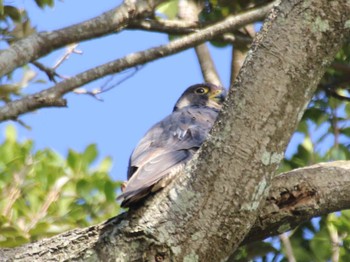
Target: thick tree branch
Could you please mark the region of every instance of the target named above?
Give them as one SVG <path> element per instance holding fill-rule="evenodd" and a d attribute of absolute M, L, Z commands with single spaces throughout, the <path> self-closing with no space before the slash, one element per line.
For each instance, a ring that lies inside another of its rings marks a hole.
<path fill-rule="evenodd" d="M 92 39 L 116 32 L 124 28 L 134 17 L 146 16 L 152 13 L 154 8 L 164 0 L 138 0 L 134 1 L 130 0 L 125 0 L 120 6 L 94 18 L 78 24 L 50 32 L 43 32 L 32 35 L 15 43 L 9 48 L 0 52 L 0 77 L 11 72 L 16 68 L 35 60 L 51 52 L 51 51 L 72 43 Z"/>
<path fill-rule="evenodd" d="M 350 178 L 349 174 L 350 168 L 350 161 L 334 161 L 336 162 L 323 163 L 304 168 L 297 169 L 277 176 L 272 180 L 272 185 L 269 194 L 256 222 L 249 233 L 244 240 L 244 244 L 263 239 L 269 236 L 277 235 L 294 228 L 302 223 L 307 221 L 314 217 L 321 216 L 333 212 L 350 208 Z"/>
<path fill-rule="evenodd" d="M 128 245 L 128 252 L 133 254 L 132 259 L 140 258 L 140 255 L 147 258 L 159 253 L 170 259 L 180 261 L 189 259 L 201 261 L 223 261 L 241 242 L 257 218 L 259 207 L 265 198 L 273 174 L 283 156 L 284 150 L 325 70 L 343 44 L 350 30 L 346 23 L 350 8 L 346 0 L 338 1 L 330 10 L 328 0 L 287 0 L 273 10 L 261 32 L 257 37 L 237 80 L 237 91 L 230 93 L 222 112 L 208 139 L 188 166 L 184 175 L 179 177 L 170 185 L 140 208 L 128 213 L 134 219 L 129 223 L 130 227 L 122 231 L 131 233 L 131 238 L 115 238 L 116 245 L 102 250 L 104 256 L 116 259 L 121 256 L 116 254 L 122 247 L 126 241 L 132 241 L 136 246 Z"/>
<path fill-rule="evenodd" d="M 138 261 L 143 260 L 153 261 L 161 256 L 164 261 L 224 261 L 241 243 L 255 222 L 266 199 L 273 175 L 281 160 L 286 146 L 300 119 L 304 110 L 324 72 L 350 33 L 348 18 L 350 7 L 347 0 L 339 0 L 331 3 L 327 0 L 285 0 L 281 5 L 273 9 L 260 33 L 256 38 L 237 79 L 235 92 L 231 91 L 222 111 L 209 137 L 184 172 L 180 175 L 168 186 L 154 196 L 149 198 L 144 204 L 105 224 L 84 230 L 82 234 L 76 230 L 73 234 L 74 242 L 57 238 L 48 242 L 48 248 L 42 249 L 43 241 L 26 248 L 26 252 L 34 253 L 31 259 L 38 260 L 56 254 L 61 259 L 73 259 L 70 253 L 82 260 Z M 280 209 L 287 207 L 290 202 L 283 202 L 285 195 L 287 200 L 299 199 L 300 195 L 290 190 L 285 194 L 271 195 Z M 16 257 L 20 258 L 20 249 Z"/>
<path fill-rule="evenodd" d="M 243 242 L 248 243 L 285 232 L 314 217 L 323 215 L 340 210 L 350 208 L 350 162 L 348 161 L 337 161 L 335 162 L 320 164 L 288 172 L 274 178 L 272 181 L 270 192 L 266 202 L 256 222 Z M 48 258 L 54 257 L 60 261 L 77 258 L 84 259 L 82 254 L 92 252 L 98 258 L 98 249 L 105 244 L 109 245 L 111 240 L 119 227 L 124 223 L 128 223 L 128 217 L 126 212 L 103 223 L 83 229 L 77 229 L 46 239 L 37 242 L 12 249 L 4 249 L 0 250 L 1 258 L 12 260 L 22 261 L 30 257 L 36 261 L 47 261 Z"/>
<path fill-rule="evenodd" d="M 236 16 L 230 17 L 219 23 L 180 39 L 177 39 L 165 45 L 128 55 L 123 58 L 112 61 L 81 73 L 69 79 L 63 81 L 52 87 L 34 95 L 29 95 L 19 100 L 11 102 L 0 108 L 0 122 L 6 120 L 15 119 L 20 115 L 34 110 L 40 108 L 54 106 L 64 106 L 62 96 L 76 88 L 102 77 L 111 74 L 117 73 L 126 69 L 149 62 L 156 59 L 176 53 L 185 49 L 196 45 L 223 33 L 239 28 L 243 25 L 260 18 L 265 17 L 266 13 L 272 8 L 273 4 L 271 3 L 261 8 L 251 10 Z"/>
<path fill-rule="evenodd" d="M 163 261 L 224 261 L 241 243 L 255 222 L 266 199 L 273 175 L 281 160 L 286 146 L 300 119 L 304 110 L 325 70 L 350 34 L 349 20 L 350 6 L 347 0 L 332 1 L 324 0 L 285 0 L 282 4 L 272 10 L 261 32 L 256 38 L 236 81 L 235 92 L 231 91 L 222 111 L 208 139 L 183 172 L 168 186 L 140 206 L 119 217 L 104 224 L 80 231 L 73 231 L 73 240 L 61 237 L 27 246 L 25 252 L 31 254 L 31 260 L 46 260 L 56 255 L 59 260 L 70 259 L 112 261 L 136 261 L 145 260 L 152 261 L 161 257 Z M 296 193 L 292 190 L 286 191 L 283 183 L 284 193 L 271 194 L 277 206 L 281 209 L 292 203 L 292 207 L 300 207 L 290 200 L 301 199 L 300 205 L 306 201 L 300 193 L 307 192 L 307 183 L 301 185 L 302 190 Z M 21 249 L 17 249 L 16 259 L 22 258 Z M 63 93 L 67 91 L 61 85 L 58 89 Z M 313 196 L 313 190 L 305 196 Z M 322 200 L 317 205 L 322 206 Z M 347 184 L 343 180 L 341 185 Z M 44 242 L 48 245 L 43 247 Z"/>

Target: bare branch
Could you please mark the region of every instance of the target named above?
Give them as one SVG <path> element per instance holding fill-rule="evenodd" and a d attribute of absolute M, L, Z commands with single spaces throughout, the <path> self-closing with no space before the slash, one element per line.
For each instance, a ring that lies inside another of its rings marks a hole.
<path fill-rule="evenodd" d="M 338 233 L 338 230 L 336 226 L 332 223 L 328 222 L 327 224 L 327 228 L 329 233 L 332 245 L 332 250 L 331 261 L 334 262 L 339 262 L 340 253 L 340 249 L 341 239 Z M 331 216 L 327 217 L 330 218 Z"/>
<path fill-rule="evenodd" d="M 220 86 L 223 86 L 213 60 L 206 44 L 202 42 L 202 44 L 195 46 L 195 50 L 196 54 L 201 70 L 203 77 L 206 82 L 213 83 Z M 198 22 L 198 15 L 202 8 L 196 1 L 179 1 L 178 8 L 178 16 L 184 21 L 193 21 Z"/>
<path fill-rule="evenodd" d="M 56 77 L 64 78 L 58 74 L 53 68 L 50 68 L 37 61 L 36 61 L 31 62 L 31 63 L 46 74 L 49 80 L 55 82 L 53 83 L 57 83 L 57 82 L 55 78 Z"/>
<path fill-rule="evenodd" d="M 332 63 L 331 67 L 338 71 L 345 73 L 343 74 L 348 74 L 349 76 L 350 72 L 350 65 L 348 64 L 346 64 L 338 62 L 333 62 L 335 63 Z"/>
<path fill-rule="evenodd" d="M 134 21 L 131 21 L 127 29 L 133 29 L 164 33 L 172 35 L 185 35 L 199 31 L 205 27 L 210 26 L 210 24 L 204 24 L 194 21 L 172 20 L 138 20 Z M 247 45 L 252 43 L 252 38 L 239 33 L 234 33 L 230 32 L 225 34 L 214 37 L 213 39 L 218 40 L 225 42 L 232 43 L 239 43 L 237 44 Z M 263 19 L 262 17 L 257 20 Z"/>
<path fill-rule="evenodd" d="M 294 131 L 320 79 L 349 34 L 350 29 L 346 24 L 350 6 L 347 0 L 339 0 L 336 5 L 332 5 L 332 12 L 325 12 L 329 7 L 329 0 L 288 0 L 272 10 L 261 32 L 256 38 L 236 82 L 237 93 L 230 92 L 218 119 L 207 140 L 183 172 L 169 186 L 146 200 L 144 204 L 119 217 L 100 225 L 83 230 L 76 230 L 51 239 L 27 246 L 24 252 L 19 248 L 14 251 L 17 260 L 24 259 L 27 254 L 31 260 L 47 259 L 56 256 L 63 260 L 75 260 L 71 256 L 79 257 L 81 261 L 96 260 L 126 260 L 133 261 L 148 260 L 152 261 L 160 253 L 166 260 L 181 261 L 223 261 L 236 249 L 254 224 L 265 204 L 266 210 L 262 210 L 262 214 L 276 215 L 272 221 L 268 216 L 263 222 L 271 222 L 272 230 L 264 232 L 268 235 L 288 229 L 293 222 L 317 213 L 321 210 L 330 212 L 335 202 L 338 208 L 343 204 L 349 205 L 350 196 L 343 192 L 349 188 L 349 170 L 348 165 L 339 180 L 328 174 L 320 182 L 327 181 L 326 187 L 336 186 L 339 190 L 331 190 L 330 195 L 339 194 L 332 202 L 318 201 L 325 196 L 321 187 L 316 187 L 314 174 L 310 182 L 306 177 L 298 177 L 292 188 L 279 175 L 283 183 L 278 187 L 283 190 L 271 191 L 267 206 L 264 200 L 269 192 L 275 171 L 278 166 L 291 135 Z M 260 218 L 257 225 L 260 233 L 267 228 Z M 320 17 L 327 23 L 327 27 L 319 26 Z M 319 174 L 325 174 L 326 166 Z M 60 92 L 67 91 L 61 87 Z M 327 171 L 335 170 L 334 166 Z M 304 203 L 306 208 L 300 208 Z"/>
<path fill-rule="evenodd" d="M 118 81 L 114 83 L 111 83 L 114 77 L 114 75 L 111 76 L 102 86 L 91 91 L 87 90 L 84 88 L 79 88 L 74 90 L 73 92 L 77 94 L 85 94 L 89 95 L 93 97 L 99 101 L 103 101 L 104 100 L 97 95 L 104 93 L 105 93 L 120 85 L 121 84 L 135 75 L 141 69 L 141 65 L 140 67 L 136 66 L 133 71 Z"/>
<path fill-rule="evenodd" d="M 242 47 L 236 46 L 235 45 L 232 49 L 231 68 L 231 73 L 230 82 L 232 86 L 235 80 L 238 75 L 239 71 L 243 64 L 246 57 L 246 55 L 248 51 L 248 49 Z"/>
<path fill-rule="evenodd" d="M 232 86 L 235 80 L 238 75 L 239 71 L 242 66 L 245 60 L 248 50 L 249 52 L 249 47 L 250 43 L 246 43 L 240 42 L 234 46 L 232 50 L 231 67 L 231 71 L 230 82 Z M 242 35 L 244 35 L 249 38 L 254 38 L 256 34 L 255 30 L 252 24 L 248 24 L 243 28 L 239 31 L 243 31 Z"/>
<path fill-rule="evenodd" d="M 265 17 L 267 13 L 273 6 L 275 2 L 268 4 L 261 8 L 257 9 L 253 9 L 236 16 L 231 16 L 221 22 L 185 37 L 173 41 L 165 45 L 128 55 L 123 58 L 115 60 L 86 71 L 59 83 L 52 87 L 36 94 L 27 96 L 20 100 L 14 101 L 9 103 L 0 109 L 0 121 L 17 118 L 20 115 L 34 110 L 40 108 L 54 106 L 66 106 L 65 100 L 61 98 L 63 95 L 83 85 L 110 74 L 114 74 L 135 66 L 144 64 L 150 61 L 179 52 L 189 47 L 195 46 L 218 35 L 231 31 L 259 18 Z"/>
<path fill-rule="evenodd" d="M 270 193 L 259 217 L 257 221 L 244 241 L 244 243 L 250 243 L 253 241 L 263 239 L 269 236 L 280 234 L 293 228 L 314 217 L 323 215 L 340 210 L 350 208 L 350 163 L 346 161 L 337 161 L 332 163 L 319 164 L 305 168 L 295 170 L 276 177 L 272 181 Z M 10 259 L 15 257 L 19 261 L 29 255 L 36 261 L 44 261 L 53 254 L 58 257 L 65 258 L 74 248 L 74 253 L 81 258 L 83 253 L 94 252 L 111 244 L 116 234 L 123 234 L 120 228 L 127 224 L 131 217 L 124 213 L 98 225 L 82 229 L 76 229 L 53 237 L 49 239 L 44 239 L 34 243 L 11 249 L 0 249 L 0 254 L 2 258 Z M 79 245 L 74 244 L 79 238 Z M 69 259 L 74 259 L 70 255 Z"/>
<path fill-rule="evenodd" d="M 279 237 L 281 241 L 282 242 L 285 249 L 286 256 L 288 260 L 288 262 L 296 262 L 296 260 L 293 251 L 292 247 L 288 234 L 285 232 L 279 236 Z"/>
<path fill-rule="evenodd" d="M 209 82 L 218 85 L 223 86 L 223 85 L 215 66 L 214 61 L 213 61 L 207 46 L 205 43 L 204 43 L 195 47 L 195 49 L 199 63 L 201 68 L 202 74 L 206 82 Z"/>
<path fill-rule="evenodd" d="M 82 54 L 82 51 L 76 49 L 78 45 L 79 44 L 74 43 L 69 45 L 68 45 L 65 52 L 62 57 L 60 57 L 53 67 L 53 69 L 57 69 L 65 60 L 69 59 L 69 58 L 73 53 L 78 54 Z"/>
<path fill-rule="evenodd" d="M 202 24 L 196 21 L 171 20 L 133 20 L 135 21 L 130 21 L 129 26 L 128 24 L 127 29 L 134 29 L 158 32 L 176 35 L 181 35 L 196 32 L 204 27 L 204 24 Z"/>
<path fill-rule="evenodd" d="M 129 0 L 125 0 L 120 6 L 104 13 L 94 18 L 81 23 L 54 31 L 37 33 L 16 42 L 9 48 L 0 52 L 0 77 L 11 72 L 16 68 L 32 61 L 36 60 L 52 51 L 70 44 L 99 37 L 116 32 L 124 28 L 129 22 L 131 20 L 138 16 L 146 16 L 152 13 L 155 6 L 164 1 L 165 0 L 137 0 L 133 1 Z"/>

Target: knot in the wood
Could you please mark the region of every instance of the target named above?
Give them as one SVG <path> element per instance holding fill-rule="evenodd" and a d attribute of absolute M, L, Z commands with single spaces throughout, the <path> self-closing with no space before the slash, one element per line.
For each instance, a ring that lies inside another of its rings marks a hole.
<path fill-rule="evenodd" d="M 143 257 L 143 261 L 152 262 L 170 262 L 170 254 L 168 248 L 163 246 L 152 246 L 150 249 L 145 252 Z"/>

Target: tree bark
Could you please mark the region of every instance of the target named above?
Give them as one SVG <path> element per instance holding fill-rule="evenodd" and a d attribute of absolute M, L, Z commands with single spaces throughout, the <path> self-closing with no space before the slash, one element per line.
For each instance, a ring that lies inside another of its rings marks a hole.
<path fill-rule="evenodd" d="M 350 11 L 349 1 L 343 0 L 333 1 L 325 0 L 287 0 L 272 10 L 261 31 L 256 38 L 237 79 L 235 88 L 231 90 L 223 109 L 208 139 L 182 173 L 167 187 L 149 199 L 141 206 L 103 224 L 80 230 L 75 230 L 47 240 L 16 249 L 15 259 L 25 259 L 22 252 L 26 252 L 31 260 L 125 261 L 225 261 L 243 241 L 254 224 L 267 197 L 273 175 L 283 155 L 284 150 L 325 70 L 349 35 L 350 28 L 348 15 Z M 271 191 L 272 207 L 287 211 L 295 210 L 291 219 L 301 212 L 298 207 L 314 196 L 312 192 L 307 194 L 310 183 L 300 184 L 298 191 L 291 188 L 278 193 Z M 278 233 L 292 224 L 291 220 L 283 220 L 278 211 L 276 228 Z M 285 197 L 291 201 L 292 206 L 288 209 L 289 201 L 284 202 Z M 319 200 L 317 203 L 320 207 L 323 202 Z M 272 234 L 270 230 L 263 227 L 268 233 Z M 311 210 L 318 210 L 316 205 Z"/>
<path fill-rule="evenodd" d="M 323 215 L 343 209 L 350 208 L 350 161 L 337 161 L 335 162 L 319 164 L 305 168 L 298 169 L 275 177 L 272 181 L 270 192 L 262 209 L 254 225 L 241 244 L 246 244 L 285 232 L 294 228 L 304 222 L 309 220 L 313 217 Z M 32 244 L 25 245 L 17 248 L 0 250 L 0 261 L 26 261 L 30 260 L 35 261 L 46 261 L 83 260 L 86 258 L 93 260 L 103 260 L 99 255 L 98 250 L 102 249 L 105 244 L 113 245 L 113 240 L 120 227 L 129 222 L 131 218 L 126 212 L 122 214 L 98 225 L 82 229 L 76 229 L 53 237 L 49 239 L 45 239 Z M 130 260 L 126 256 L 125 261 Z"/>

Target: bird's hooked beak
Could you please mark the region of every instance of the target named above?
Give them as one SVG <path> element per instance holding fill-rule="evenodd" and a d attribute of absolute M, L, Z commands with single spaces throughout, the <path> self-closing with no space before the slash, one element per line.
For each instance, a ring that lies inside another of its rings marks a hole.
<path fill-rule="evenodd" d="M 224 101 L 226 97 L 227 93 L 228 92 L 224 89 L 218 89 L 214 91 L 213 91 L 211 95 L 210 94 L 209 99 L 213 100 L 214 101 L 219 104 L 222 104 Z"/>

